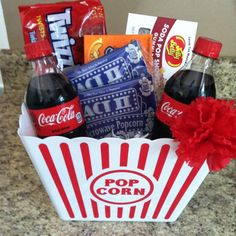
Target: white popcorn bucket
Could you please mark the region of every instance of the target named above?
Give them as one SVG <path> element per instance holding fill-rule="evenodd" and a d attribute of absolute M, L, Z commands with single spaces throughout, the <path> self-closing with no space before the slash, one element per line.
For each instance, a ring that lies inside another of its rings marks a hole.
<path fill-rule="evenodd" d="M 160 139 L 153 141 L 141 138 L 123 140 L 116 138 L 106 138 L 98 140 L 85 137 L 70 139 L 58 136 L 41 139 L 35 136 L 34 130 L 29 116 L 24 105 L 22 105 L 22 114 L 20 117 L 18 133 L 45 188 L 60 218 L 67 221 L 141 221 L 172 222 L 176 220 L 190 200 L 207 175 L 209 171 L 206 161 L 199 168 L 191 168 L 184 161 L 177 157 L 175 153 L 176 143 L 171 139 Z"/>

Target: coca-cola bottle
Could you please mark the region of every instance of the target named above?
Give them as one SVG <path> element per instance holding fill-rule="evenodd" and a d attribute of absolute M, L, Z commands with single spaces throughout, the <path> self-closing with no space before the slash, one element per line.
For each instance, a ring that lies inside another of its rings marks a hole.
<path fill-rule="evenodd" d="M 216 92 L 214 80 L 212 72 L 213 63 L 214 59 L 218 59 L 222 45 L 221 43 L 212 39 L 207 38 L 203 37 L 199 37 L 194 47 L 192 59 L 182 68 L 171 77 L 166 83 L 162 97 L 159 104 L 157 108 L 154 126 L 152 134 L 151 139 L 164 138 L 172 138 L 172 134 L 170 128 L 177 118 L 181 116 L 188 105 L 195 99 L 200 96 L 209 97 L 207 96 L 216 97 Z"/>
<path fill-rule="evenodd" d="M 51 47 L 48 41 L 39 41 L 25 45 L 26 58 L 32 62 L 32 64 L 34 73 L 30 81 L 26 92 L 25 101 L 30 115 L 34 124 L 37 136 L 41 138 L 58 135 L 70 138 L 81 136 L 85 136 L 86 132 L 85 121 L 82 112 L 78 95 L 70 82 L 66 77 L 56 66 L 56 60 L 52 53 Z"/>

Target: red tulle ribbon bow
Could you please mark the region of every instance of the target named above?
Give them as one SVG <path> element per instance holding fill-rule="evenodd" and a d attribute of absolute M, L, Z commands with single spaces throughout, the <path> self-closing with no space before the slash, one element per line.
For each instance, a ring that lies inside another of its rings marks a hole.
<path fill-rule="evenodd" d="M 183 114 L 171 128 L 173 135 L 178 142 L 179 140 L 179 145 L 176 152 L 179 158 L 184 158 L 192 167 L 197 166 L 205 160 L 207 160 L 210 171 L 218 171 L 221 169 L 226 167 L 232 159 L 236 158 L 236 109 L 234 101 L 221 100 L 219 99 L 199 97 L 191 103 Z"/>

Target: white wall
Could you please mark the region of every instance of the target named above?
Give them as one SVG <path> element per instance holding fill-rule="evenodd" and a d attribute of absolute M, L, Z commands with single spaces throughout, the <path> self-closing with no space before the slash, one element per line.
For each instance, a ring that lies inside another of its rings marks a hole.
<path fill-rule="evenodd" d="M 128 12 L 167 17 L 185 20 L 190 20 L 198 22 L 198 29 L 197 34 L 198 36 L 202 35 L 219 40 L 223 43 L 223 46 L 221 55 L 226 56 L 236 56 L 236 0 L 102 0 L 106 9 L 107 23 L 109 32 L 113 33 L 117 32 L 121 33 L 125 31 Z"/>
<path fill-rule="evenodd" d="M 4 17 L 3 14 L 3 10 L 1 0 L 0 1 L 0 50 L 3 49 L 9 49 L 9 44 L 7 34 L 5 23 Z M 1 69 L 0 72 L 0 95 L 2 95 L 4 90 L 4 87 L 2 78 Z"/>
<path fill-rule="evenodd" d="M 0 49 L 9 49 L 9 44 L 7 34 L 6 28 L 5 21 L 3 13 L 2 3 L 1 0 L 0 1 Z"/>

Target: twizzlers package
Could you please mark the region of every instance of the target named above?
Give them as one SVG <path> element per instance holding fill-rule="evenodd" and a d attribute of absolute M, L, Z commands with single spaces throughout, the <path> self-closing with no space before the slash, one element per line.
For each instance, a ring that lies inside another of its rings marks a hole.
<path fill-rule="evenodd" d="M 40 4 L 21 6 L 19 8 L 25 43 L 33 43 L 37 41 L 48 39 L 51 43 L 58 61 L 58 65 L 62 68 L 83 63 L 83 35 L 88 34 L 105 34 L 106 30 L 104 13 L 104 9 L 100 1 L 101 0 L 85 0 L 83 1 L 71 1 L 46 4 Z"/>
<path fill-rule="evenodd" d="M 153 35 L 152 44 L 152 50 L 154 67 L 160 69 L 164 72 L 163 76 L 166 81 L 187 62 L 191 59 L 192 52 L 194 45 L 197 28 L 197 22 L 186 21 L 169 18 L 149 16 L 145 15 L 129 13 L 126 31 L 126 34 L 147 34 L 151 33 Z"/>

